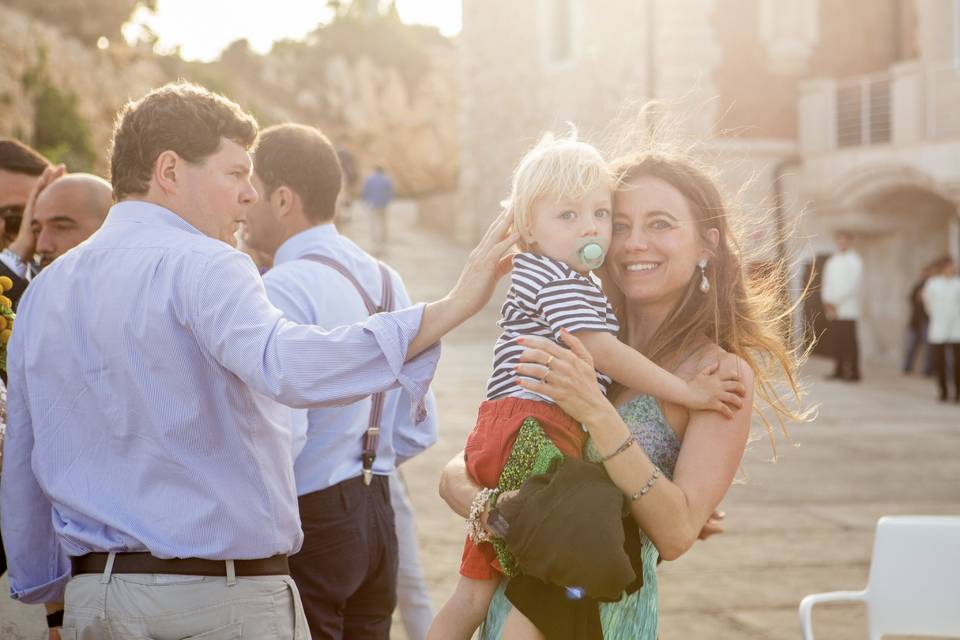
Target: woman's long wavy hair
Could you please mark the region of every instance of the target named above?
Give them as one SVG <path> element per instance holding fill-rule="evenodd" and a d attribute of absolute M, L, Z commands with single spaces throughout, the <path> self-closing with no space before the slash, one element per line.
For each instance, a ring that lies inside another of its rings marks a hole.
<path fill-rule="evenodd" d="M 799 303 L 789 304 L 784 284 L 788 266 L 783 259 L 748 276 L 743 253 L 735 235 L 724 199 L 708 167 L 688 155 L 652 151 L 627 154 L 611 163 L 620 190 L 628 189 L 640 177 L 658 178 L 676 188 L 690 204 L 700 238 L 713 254 L 705 271 L 711 288 L 705 293 L 700 290 L 701 272 L 696 268 L 678 303 L 651 338 L 644 350 L 646 356 L 661 366 L 668 355 L 686 352 L 695 340 L 703 336 L 711 338 L 723 349 L 742 358 L 755 373 L 755 394 L 762 402 L 756 412 L 770 437 L 776 457 L 776 445 L 771 417 L 789 440 L 784 423 L 808 420 L 814 411 L 803 407 L 804 392 L 798 376 L 798 369 L 808 350 L 790 347 L 787 341 L 792 313 Z M 625 318 L 623 294 L 618 291 L 607 291 L 619 318 Z M 717 229 L 720 241 L 713 248 L 707 237 L 709 229 Z"/>

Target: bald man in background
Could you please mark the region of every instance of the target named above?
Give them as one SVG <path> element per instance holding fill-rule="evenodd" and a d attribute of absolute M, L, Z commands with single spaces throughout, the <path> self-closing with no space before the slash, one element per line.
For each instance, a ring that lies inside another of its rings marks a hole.
<path fill-rule="evenodd" d="M 9 268 L 22 278 L 29 279 L 32 274 L 30 268 L 31 263 L 41 270 L 59 257 L 88 238 L 101 226 L 113 202 L 112 188 L 109 182 L 95 175 L 82 173 L 64 175 L 64 170 L 61 166 L 47 169 L 38 181 L 25 207 L 21 226 L 17 236 L 0 258 Z M 13 302 L 17 304 L 19 296 Z"/>

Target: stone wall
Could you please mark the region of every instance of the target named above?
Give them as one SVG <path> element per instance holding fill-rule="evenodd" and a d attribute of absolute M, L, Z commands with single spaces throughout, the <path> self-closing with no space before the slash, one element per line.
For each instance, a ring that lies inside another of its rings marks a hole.
<path fill-rule="evenodd" d="M 542 131 L 572 120 L 586 137 L 611 157 L 635 145 L 645 131 L 634 119 L 647 96 L 654 96 L 664 114 L 661 138 L 708 148 L 706 158 L 724 163 L 727 192 L 741 192 L 746 179 L 745 210 L 760 215 L 768 209 L 772 195 L 771 176 L 774 165 L 797 152 L 798 85 L 803 78 L 846 76 L 883 70 L 932 46 L 919 28 L 936 31 L 929 0 L 804 0 L 798 4 L 812 9 L 816 22 L 806 35 L 809 48 L 784 70 L 772 62 L 768 41 L 762 42 L 761 6 L 777 11 L 777 0 L 620 0 L 605 3 L 603 12 L 584 0 L 465 0 L 461 41 L 462 123 L 463 170 L 460 179 L 465 223 L 476 235 L 498 210 L 498 201 L 506 194 L 511 167 Z M 566 2 L 576 8 L 575 52 L 569 61 L 558 65 L 543 61 L 549 10 Z M 940 28 L 936 42 L 941 50 L 943 37 Z"/>
<path fill-rule="evenodd" d="M 77 112 L 88 124 L 94 150 L 98 151 L 95 170 L 106 175 L 106 155 L 116 110 L 131 97 L 136 97 L 167 80 L 161 68 L 150 56 L 128 49 L 103 51 L 86 47 L 73 38 L 66 38 L 57 30 L 0 6 L 0 135 L 29 138 L 34 128 L 34 104 L 30 81 L 31 74 L 42 73 L 51 84 L 60 90 L 77 96 Z"/>
<path fill-rule="evenodd" d="M 478 236 L 499 209 L 499 201 L 507 195 L 511 168 L 545 130 L 564 131 L 566 121 L 576 124 L 583 139 L 596 145 L 610 158 L 642 145 L 653 121 L 640 114 L 652 95 L 666 117 L 657 119 L 661 136 L 684 145 L 690 140 L 702 141 L 712 136 L 721 111 L 713 72 L 721 58 L 718 36 L 711 20 L 718 0 L 674 0 L 654 3 L 628 0 L 604 3 L 603 11 L 585 0 L 568 0 L 574 14 L 573 55 L 561 62 L 551 61 L 548 51 L 551 34 L 550 12 L 567 0 L 464 0 L 461 42 L 461 128 L 462 170 L 459 182 L 466 233 Z"/>
<path fill-rule="evenodd" d="M 916 3 L 919 56 L 925 62 L 935 62 L 944 63 L 950 60 L 955 60 L 960 50 L 960 42 L 956 42 L 960 34 L 956 26 L 960 16 L 956 15 L 958 10 L 956 3 L 943 0 L 912 0 Z"/>
<path fill-rule="evenodd" d="M 400 193 L 406 195 L 423 195 L 455 189 L 459 168 L 457 116 L 459 98 L 456 81 L 456 47 L 436 48 L 415 83 L 405 79 L 396 68 L 377 66 L 370 58 L 361 56 L 353 59 L 337 56 L 325 60 L 314 79 L 302 72 L 302 60 L 289 59 L 282 53 L 272 53 L 260 59 L 259 73 L 255 82 L 237 82 L 236 93 L 240 101 L 258 105 L 272 122 L 297 121 L 316 126 L 325 132 L 336 145 L 348 148 L 358 159 L 362 175 L 380 163 L 395 181 Z"/>
<path fill-rule="evenodd" d="M 565 131 L 567 121 L 576 124 L 582 137 L 604 148 L 616 146 L 630 127 L 622 118 L 640 104 L 646 92 L 647 72 L 641 54 L 644 48 L 643 5 L 639 2 L 617 2 L 617 11 L 598 11 L 588 2 L 575 2 L 574 53 L 570 61 L 551 61 L 547 52 L 547 21 L 541 9 L 548 3 L 538 0 L 463 0 L 463 30 L 460 37 L 461 56 L 460 77 L 462 91 L 460 139 L 462 164 L 460 179 L 461 209 L 460 225 L 465 236 L 477 237 L 500 210 L 500 201 L 508 195 L 511 169 L 544 131 Z"/>

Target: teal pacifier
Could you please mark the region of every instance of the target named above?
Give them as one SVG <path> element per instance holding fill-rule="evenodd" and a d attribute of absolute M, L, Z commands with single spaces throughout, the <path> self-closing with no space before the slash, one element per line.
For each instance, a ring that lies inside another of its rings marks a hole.
<path fill-rule="evenodd" d="M 605 255 L 603 247 L 598 243 L 594 241 L 589 241 L 581 246 L 578 252 L 578 256 L 581 262 L 587 266 L 592 270 L 598 268 L 603 264 Z"/>

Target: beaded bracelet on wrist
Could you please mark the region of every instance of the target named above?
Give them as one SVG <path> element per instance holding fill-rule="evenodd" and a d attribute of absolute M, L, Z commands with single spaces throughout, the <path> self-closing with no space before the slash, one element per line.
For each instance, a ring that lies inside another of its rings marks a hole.
<path fill-rule="evenodd" d="M 491 500 L 499 493 L 498 489 L 492 488 L 484 488 L 479 491 L 474 498 L 471 504 L 469 515 L 467 521 L 467 533 L 471 541 L 476 544 L 491 541 L 491 534 L 485 529 L 481 520 L 481 516 Z"/>
<path fill-rule="evenodd" d="M 630 501 L 636 501 L 646 495 L 647 493 L 653 486 L 662 473 L 660 469 L 654 464 L 654 470 L 651 476 L 642 488 L 630 495 Z"/>

